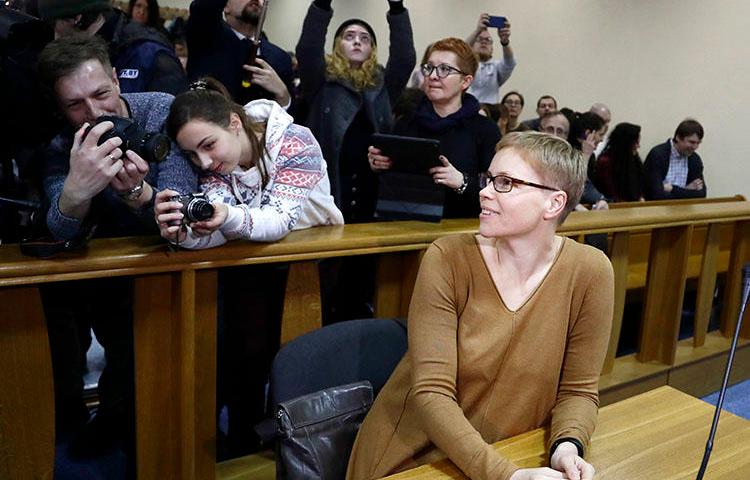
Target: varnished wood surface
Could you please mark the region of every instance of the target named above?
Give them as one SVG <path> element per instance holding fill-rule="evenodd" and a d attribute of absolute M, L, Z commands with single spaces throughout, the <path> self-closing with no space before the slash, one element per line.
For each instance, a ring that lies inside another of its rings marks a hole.
<path fill-rule="evenodd" d="M 600 409 L 598 425 L 586 458 L 595 466 L 599 480 L 683 480 L 694 479 L 701 461 L 713 414 L 713 406 L 670 387 L 662 387 Z M 750 422 L 727 412 L 722 412 L 713 453 L 705 476 L 706 480 L 732 480 L 750 478 Z M 545 429 L 539 429 L 496 443 L 495 448 L 499 453 L 518 465 L 526 468 L 544 466 L 547 460 Z M 430 480 L 467 478 L 450 462 L 445 460 L 388 477 L 389 480 Z"/>
<path fill-rule="evenodd" d="M 436 223 L 409 221 L 322 227 L 293 232 L 279 242 L 264 244 L 248 242 L 232 242 L 220 248 L 202 250 L 171 252 L 159 237 L 134 237 L 93 240 L 87 249 L 77 252 L 72 252 L 50 259 L 36 259 L 23 256 L 17 246 L 12 244 L 0 246 L 0 286 L 116 275 L 130 275 L 156 273 L 189 269 L 196 270 L 236 265 L 302 260 L 369 253 L 416 250 L 421 250 L 437 238 L 454 233 L 477 232 L 478 219 L 452 219 Z M 589 212 L 573 212 L 559 230 L 562 235 L 574 236 L 583 233 L 630 231 L 646 231 L 657 228 L 750 220 L 750 202 L 734 202 L 645 207 Z"/>

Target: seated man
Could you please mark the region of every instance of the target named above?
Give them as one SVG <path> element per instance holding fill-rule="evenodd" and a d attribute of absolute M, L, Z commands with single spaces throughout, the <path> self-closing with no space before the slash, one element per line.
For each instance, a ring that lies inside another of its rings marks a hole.
<path fill-rule="evenodd" d="M 672 139 L 652 148 L 645 160 L 644 167 L 646 180 L 645 191 L 646 200 L 690 198 L 705 198 L 707 194 L 703 174 L 703 164 L 699 155 L 695 152 L 703 139 L 704 131 L 700 123 L 692 119 L 686 119 L 679 124 Z"/>
<path fill-rule="evenodd" d="M 530 119 L 522 122 L 522 124 L 535 131 L 541 131 L 541 119 L 546 113 L 558 110 L 557 109 L 557 103 L 555 98 L 550 95 L 543 95 L 538 100 L 536 110 L 538 117 L 534 119 Z"/>
<path fill-rule="evenodd" d="M 513 51 L 510 45 L 510 22 L 506 22 L 505 26 L 497 30 L 503 54 L 502 59 L 496 60 L 492 59 L 493 51 L 493 40 L 488 28 L 489 14 L 483 12 L 479 17 L 476 29 L 467 38 L 465 42 L 471 45 L 479 60 L 479 65 L 474 80 L 469 88 L 468 93 L 474 96 L 481 103 L 495 104 L 499 103 L 499 87 L 509 79 L 516 65 Z"/>
<path fill-rule="evenodd" d="M 166 157 L 160 163 L 143 160 L 151 149 L 134 147 L 139 153 L 125 147 L 123 139 L 118 136 L 103 140 L 114 124 L 108 121 L 96 123 L 101 115 L 124 117 L 149 133 L 158 133 L 163 129 L 173 97 L 164 93 L 145 93 L 121 94 L 116 72 L 110 63 L 106 44 L 97 37 L 74 35 L 56 39 L 45 47 L 39 58 L 39 79 L 53 92 L 57 105 L 68 124 L 53 140 L 45 152 L 43 188 L 50 204 L 46 219 L 49 232 L 59 240 L 83 239 L 95 231 L 96 236 L 121 236 L 159 233 L 152 214 L 155 191 L 168 188 L 184 194 L 197 191 L 196 177 L 189 163 L 168 139 Z M 99 382 L 100 406 L 96 417 L 73 442 L 74 452 L 83 455 L 104 451 L 133 428 L 133 394 L 132 279 L 116 277 L 111 279 L 47 284 L 41 289 L 48 326 L 55 384 L 59 432 L 73 432 L 89 417 L 81 397 L 83 385 L 80 376 L 87 346 L 86 340 L 90 325 L 105 350 L 107 364 Z"/>

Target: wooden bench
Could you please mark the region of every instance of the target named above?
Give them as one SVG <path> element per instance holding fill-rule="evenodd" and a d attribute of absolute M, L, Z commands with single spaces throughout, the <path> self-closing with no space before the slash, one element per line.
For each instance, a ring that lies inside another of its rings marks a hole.
<path fill-rule="evenodd" d="M 170 252 L 159 238 L 149 237 L 94 240 L 86 251 L 45 260 L 22 257 L 16 245 L 0 245 L 0 407 L 0 478 L 41 478 L 52 472 L 54 453 L 54 408 L 49 350 L 38 288 L 39 283 L 129 275 L 135 278 L 134 323 L 136 369 L 137 474 L 139 478 L 215 479 L 216 278 L 218 268 L 262 263 L 291 262 L 282 329 L 285 341 L 320 325 L 316 262 L 324 258 L 370 254 L 380 255 L 376 300 L 377 316 L 405 315 L 421 253 L 440 235 L 477 231 L 477 220 L 447 220 L 440 223 L 401 222 L 324 227 L 294 232 L 280 242 L 269 244 L 236 242 L 211 250 Z M 559 230 L 562 235 L 575 236 L 591 233 L 612 234 L 611 256 L 615 272 L 616 304 L 613 334 L 601 384 L 604 399 L 615 399 L 657 385 L 682 383 L 703 371 L 709 379 L 730 342 L 726 339 L 737 313 L 742 263 L 750 259 L 750 202 L 736 201 L 676 206 L 648 206 L 597 212 L 574 212 Z M 694 230 L 705 227 L 708 233 L 698 261 L 701 266 L 698 280 L 699 312 L 704 312 L 715 281 L 720 248 L 720 231 L 731 227 L 725 303 L 721 334 L 705 335 L 707 315 L 696 314 L 696 340 L 678 342 L 677 334 Z M 624 300 L 628 287 L 630 238 L 644 231 L 651 235 L 639 354 L 615 359 L 615 348 L 621 329 Z M 737 359 L 746 367 L 736 369 L 737 375 L 748 375 L 746 341 Z M 748 338 L 747 323 L 742 336 Z"/>

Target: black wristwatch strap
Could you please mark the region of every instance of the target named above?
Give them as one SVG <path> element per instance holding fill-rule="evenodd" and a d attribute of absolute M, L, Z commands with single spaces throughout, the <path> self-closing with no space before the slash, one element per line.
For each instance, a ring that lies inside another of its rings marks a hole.
<path fill-rule="evenodd" d="M 559 439 L 552 443 L 550 449 L 549 460 L 551 464 L 551 458 L 557 448 L 561 443 L 568 442 L 572 443 L 577 447 L 578 455 L 582 458 L 584 458 L 584 448 L 582 443 L 578 440 L 574 438 L 570 437 L 565 437 Z"/>

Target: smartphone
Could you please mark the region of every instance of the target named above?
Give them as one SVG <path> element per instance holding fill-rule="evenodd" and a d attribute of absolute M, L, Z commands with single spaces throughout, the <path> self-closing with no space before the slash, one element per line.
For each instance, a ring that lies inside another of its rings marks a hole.
<path fill-rule="evenodd" d="M 489 19 L 488 23 L 488 27 L 490 27 L 500 29 L 504 28 L 506 23 L 506 17 L 500 16 L 490 16 Z"/>

